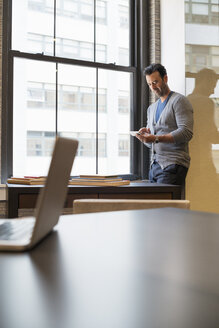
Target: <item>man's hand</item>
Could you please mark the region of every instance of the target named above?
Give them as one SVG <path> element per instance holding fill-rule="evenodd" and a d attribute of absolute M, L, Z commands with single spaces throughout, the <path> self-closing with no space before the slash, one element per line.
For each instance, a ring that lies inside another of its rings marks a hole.
<path fill-rule="evenodd" d="M 141 142 L 146 143 L 153 143 L 155 140 L 155 135 L 150 134 L 150 129 L 143 128 L 141 129 L 140 129 L 138 134 L 136 134 L 136 138 L 138 138 Z M 143 130 L 145 131 L 142 131 Z M 146 132 L 147 131 L 149 132 Z"/>
<path fill-rule="evenodd" d="M 141 134 L 145 133 L 150 134 L 151 134 L 151 132 L 149 128 L 148 128 L 142 127 L 144 128 L 139 129 L 138 133 Z"/>
<path fill-rule="evenodd" d="M 153 143 L 155 142 L 156 136 L 152 134 L 149 128 L 141 128 L 136 135 L 136 139 L 137 137 L 141 142 L 146 143 Z M 159 142 L 170 143 L 174 143 L 174 139 L 171 133 L 164 135 L 159 135 Z"/>
<path fill-rule="evenodd" d="M 155 141 L 155 136 L 151 134 L 151 132 L 149 128 L 142 128 L 138 131 L 138 135 L 137 133 L 136 136 L 141 142 L 147 143 L 151 143 Z"/>

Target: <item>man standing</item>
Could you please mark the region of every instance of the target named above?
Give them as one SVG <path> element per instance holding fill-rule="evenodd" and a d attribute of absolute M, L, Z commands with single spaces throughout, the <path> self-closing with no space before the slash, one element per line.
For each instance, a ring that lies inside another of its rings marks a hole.
<path fill-rule="evenodd" d="M 137 138 L 147 146 L 151 148 L 151 165 L 149 174 L 149 178 L 151 182 L 182 185 L 184 184 L 190 162 L 190 158 L 188 148 L 188 144 L 193 135 L 193 110 L 191 105 L 186 97 L 176 92 L 169 90 L 167 73 L 165 67 L 160 64 L 152 64 L 145 68 L 144 72 L 148 86 L 159 98 L 155 103 L 149 106 L 147 113 L 147 124 L 146 128 L 141 128 L 136 135 Z"/>

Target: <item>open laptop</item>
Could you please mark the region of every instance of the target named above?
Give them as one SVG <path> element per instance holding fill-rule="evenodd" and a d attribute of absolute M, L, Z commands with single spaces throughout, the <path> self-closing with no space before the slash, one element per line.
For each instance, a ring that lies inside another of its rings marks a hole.
<path fill-rule="evenodd" d="M 0 251 L 18 251 L 30 249 L 49 233 L 51 232 L 53 228 L 57 223 L 62 210 L 67 192 L 67 188 L 71 170 L 78 146 L 78 140 L 59 137 L 56 140 L 48 174 L 45 185 L 41 190 L 37 202 L 35 216 L 31 217 L 12 219 L 0 219 Z"/>

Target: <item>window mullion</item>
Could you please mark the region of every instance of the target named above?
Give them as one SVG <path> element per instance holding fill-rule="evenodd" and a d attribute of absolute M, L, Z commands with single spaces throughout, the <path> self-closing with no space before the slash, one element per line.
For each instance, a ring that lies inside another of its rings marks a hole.
<path fill-rule="evenodd" d="M 96 62 L 96 0 L 94 0 L 94 48 L 93 46 L 94 52 L 94 62 Z"/>
<path fill-rule="evenodd" d="M 98 174 L 98 160 L 99 162 L 98 153 L 98 67 L 96 70 L 96 174 Z"/>

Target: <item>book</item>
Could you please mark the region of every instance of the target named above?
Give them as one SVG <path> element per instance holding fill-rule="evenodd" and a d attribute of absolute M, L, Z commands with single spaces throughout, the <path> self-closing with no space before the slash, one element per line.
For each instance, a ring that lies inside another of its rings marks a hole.
<path fill-rule="evenodd" d="M 95 174 L 93 175 L 82 175 L 78 176 L 81 178 L 85 178 L 90 179 L 88 178 L 93 179 L 104 179 L 115 178 L 119 178 L 118 175 L 105 175 Z"/>
<path fill-rule="evenodd" d="M 34 180 L 38 181 L 45 180 L 46 178 L 46 176 L 13 176 L 9 179 L 22 180 L 26 181 L 30 180 Z"/>
<path fill-rule="evenodd" d="M 45 176 L 25 176 L 21 177 L 10 177 L 13 178 L 17 178 L 32 179 L 44 179 L 47 177 Z"/>
<path fill-rule="evenodd" d="M 98 181 L 105 182 L 113 182 L 122 181 L 122 178 L 110 178 L 106 179 L 102 178 L 104 179 L 88 178 L 82 178 L 78 177 L 80 178 L 73 178 L 69 181 L 74 182 L 82 181 L 87 182 L 100 182 Z"/>
<path fill-rule="evenodd" d="M 99 180 L 93 181 L 92 180 L 86 181 L 79 179 L 72 179 L 74 180 L 70 180 L 69 183 L 71 185 L 77 185 L 94 186 L 116 186 L 129 185 L 130 183 L 130 181 L 129 180 L 113 181 L 103 181 Z"/>
<path fill-rule="evenodd" d="M 33 185 L 37 185 L 44 184 L 46 180 L 46 177 L 12 177 L 8 179 L 7 178 L 7 183 L 14 184 L 20 184 Z"/>

